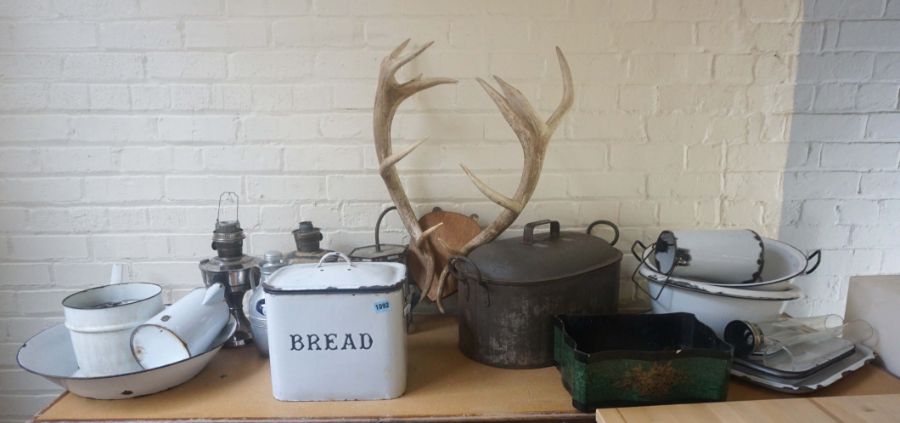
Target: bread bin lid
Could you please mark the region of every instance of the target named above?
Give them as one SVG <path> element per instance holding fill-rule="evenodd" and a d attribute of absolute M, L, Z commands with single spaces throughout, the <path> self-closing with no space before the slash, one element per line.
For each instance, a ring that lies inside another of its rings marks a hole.
<path fill-rule="evenodd" d="M 618 240 L 618 228 L 609 221 L 598 221 L 591 224 L 586 233 L 570 232 L 560 232 L 559 221 L 543 220 L 529 223 L 525 227 L 523 236 L 493 241 L 474 250 L 467 258 L 477 266 L 482 280 L 489 283 L 512 284 L 547 282 L 581 274 L 605 267 L 621 261 L 622 253 L 612 245 Z M 613 228 L 615 235 L 612 242 L 590 235 L 590 230 L 599 223 Z M 544 235 L 534 235 L 534 228 L 550 224 L 550 232 Z M 469 266 L 461 264 L 456 266 L 456 270 L 465 275 L 471 274 Z"/>
<path fill-rule="evenodd" d="M 402 264 L 386 262 L 352 262 L 345 254 L 335 252 L 324 255 L 318 263 L 295 264 L 283 267 L 274 272 L 262 285 L 266 293 L 278 294 L 282 293 L 301 294 L 305 293 L 386 292 L 399 289 L 406 276 L 406 267 Z M 343 261 L 325 262 L 333 257 L 339 257 Z"/>

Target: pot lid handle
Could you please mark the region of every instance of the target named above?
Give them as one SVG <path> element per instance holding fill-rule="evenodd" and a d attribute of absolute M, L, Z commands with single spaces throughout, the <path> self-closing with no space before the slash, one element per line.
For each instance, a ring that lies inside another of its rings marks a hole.
<path fill-rule="evenodd" d="M 560 235 L 560 226 L 559 222 L 554 220 L 544 219 L 526 224 L 524 228 L 523 239 L 523 244 L 532 244 L 534 241 L 534 230 L 536 227 L 548 224 L 550 225 L 550 239 L 557 239 Z"/>
<path fill-rule="evenodd" d="M 321 258 L 316 267 L 319 268 L 323 267 L 326 262 L 332 257 L 338 257 L 344 260 L 347 264 L 347 271 L 354 267 L 354 265 L 348 256 L 342 253 L 338 252 L 331 252 L 326 254 Z"/>

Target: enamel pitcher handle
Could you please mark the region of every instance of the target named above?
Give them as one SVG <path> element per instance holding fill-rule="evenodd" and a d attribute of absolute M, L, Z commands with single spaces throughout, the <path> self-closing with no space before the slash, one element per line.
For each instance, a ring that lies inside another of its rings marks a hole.
<path fill-rule="evenodd" d="M 536 227 L 548 224 L 550 225 L 550 239 L 557 239 L 560 235 L 560 226 L 559 222 L 554 220 L 546 219 L 532 222 L 525 225 L 523 235 L 523 244 L 532 244 L 534 241 L 534 230 Z"/>

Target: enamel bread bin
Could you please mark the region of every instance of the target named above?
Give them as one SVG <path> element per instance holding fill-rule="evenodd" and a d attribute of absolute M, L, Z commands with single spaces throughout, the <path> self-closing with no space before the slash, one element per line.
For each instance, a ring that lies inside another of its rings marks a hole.
<path fill-rule="evenodd" d="M 406 388 L 406 358 L 402 287 L 407 272 L 403 264 L 380 262 L 351 262 L 344 254 L 329 253 L 317 264 L 295 264 L 278 269 L 264 284 L 268 337 L 273 395 L 279 401 L 374 400 L 400 397 Z M 325 261 L 338 255 L 342 260 L 330 263 Z"/>

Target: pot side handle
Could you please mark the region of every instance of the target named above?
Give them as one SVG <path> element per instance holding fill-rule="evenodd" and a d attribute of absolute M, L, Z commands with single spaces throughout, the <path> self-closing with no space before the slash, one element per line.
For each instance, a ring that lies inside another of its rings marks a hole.
<path fill-rule="evenodd" d="M 613 230 L 614 234 L 613 239 L 608 243 L 612 246 L 615 245 L 618 240 L 620 235 L 619 228 L 613 222 L 606 220 L 596 220 L 589 225 L 586 230 L 586 234 L 590 235 L 594 227 L 598 225 L 604 225 L 609 227 Z"/>
<path fill-rule="evenodd" d="M 489 291 L 487 285 L 483 280 L 480 270 L 475 263 L 464 256 L 451 256 L 448 262 L 449 271 L 453 277 L 457 280 L 460 285 L 466 285 L 466 300 L 468 301 L 470 292 L 472 287 L 468 285 L 470 280 L 474 281 L 484 289 L 485 301 L 485 305 L 489 307 L 491 304 Z M 462 270 L 460 265 L 461 263 L 467 266 L 472 271 L 466 270 Z"/>
<path fill-rule="evenodd" d="M 548 224 L 550 225 L 550 239 L 557 239 L 560 235 L 560 225 L 558 221 L 547 219 L 543 219 L 526 224 L 523 233 L 523 244 L 533 244 L 534 240 L 534 230 L 536 227 Z"/>

